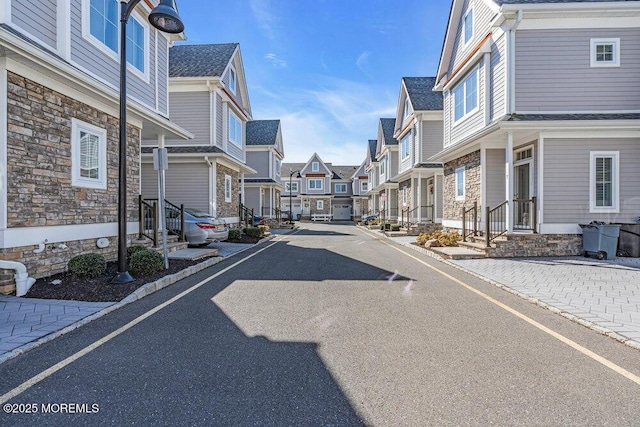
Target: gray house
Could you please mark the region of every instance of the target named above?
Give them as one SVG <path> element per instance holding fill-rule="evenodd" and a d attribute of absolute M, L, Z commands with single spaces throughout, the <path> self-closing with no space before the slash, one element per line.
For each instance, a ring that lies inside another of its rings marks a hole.
<path fill-rule="evenodd" d="M 64 271 L 70 257 L 89 252 L 101 253 L 109 260 L 116 259 L 118 223 L 119 71 L 119 46 L 113 34 L 117 34 L 118 16 L 117 7 L 100 10 L 81 0 L 55 1 L 3 1 L 0 10 L 0 109 L 3 113 L 0 117 L 0 259 L 24 264 L 29 275 L 40 277 Z M 183 38 L 158 32 L 148 22 L 148 7 L 141 2 L 134 10 L 129 22 L 144 38 L 144 43 L 127 46 L 134 59 L 127 63 L 128 123 L 127 201 L 126 214 L 129 238 L 135 238 L 138 228 L 137 198 L 140 186 L 140 140 L 187 139 L 190 133 L 169 120 L 167 56 L 172 43 Z M 12 292 L 14 270 L 0 270 L 0 292 Z"/>
<path fill-rule="evenodd" d="M 253 210 L 255 214 L 267 218 L 280 218 L 280 199 L 283 188 L 281 180 L 281 169 L 284 156 L 283 138 L 280 120 L 255 120 L 247 123 L 246 134 L 246 153 L 247 165 L 257 172 L 253 174 L 246 174 L 244 188 L 244 205 Z"/>
<path fill-rule="evenodd" d="M 153 167 L 152 148 L 167 147 L 169 164 L 166 173 L 165 198 L 172 203 L 204 211 L 233 225 L 240 222 L 238 210 L 243 194 L 244 175 L 257 172 L 246 165 L 246 125 L 251 119 L 251 111 L 239 43 L 230 44 L 176 45 L 169 50 L 169 109 L 175 122 L 191 132 L 194 137 L 188 141 L 171 138 L 143 139 L 141 194 L 147 198 L 157 198 L 157 174 Z"/>
<path fill-rule="evenodd" d="M 442 223 L 446 228 L 463 229 L 463 208 L 468 229 L 478 228 L 491 238 L 504 232 L 507 239 L 488 252 L 496 256 L 541 255 L 569 255 L 582 253 L 581 224 L 596 221 L 631 223 L 640 213 L 640 38 L 640 1 L 583 1 L 453 0 L 435 85 L 444 96 L 444 143 L 441 151 L 429 160 L 444 163 L 444 206 Z M 473 210 L 477 213 L 477 224 L 467 223 Z"/>
<path fill-rule="evenodd" d="M 398 182 L 391 179 L 398 174 L 399 161 L 398 144 L 398 140 L 394 137 L 395 129 L 395 118 L 381 118 L 379 122 L 376 142 L 375 157 L 376 164 L 373 169 L 377 172 L 375 183 L 371 187 L 375 193 L 373 205 L 378 207 L 381 216 L 388 221 L 394 221 L 398 220 L 400 216 L 399 202 L 399 189 Z"/>

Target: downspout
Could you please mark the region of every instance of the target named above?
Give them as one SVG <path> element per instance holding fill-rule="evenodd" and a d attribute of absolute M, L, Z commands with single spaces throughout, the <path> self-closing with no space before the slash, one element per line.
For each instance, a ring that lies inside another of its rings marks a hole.
<path fill-rule="evenodd" d="M 11 261 L 0 261 L 0 269 L 15 270 L 16 272 L 14 277 L 16 284 L 16 296 L 20 297 L 26 294 L 29 290 L 31 286 L 35 283 L 36 279 L 29 277 L 25 265 L 19 262 Z"/>
<path fill-rule="evenodd" d="M 522 11 L 521 9 L 517 11 L 517 16 L 515 24 L 509 29 L 508 36 L 509 49 L 508 56 L 508 85 L 507 114 L 510 115 L 515 113 L 515 33 L 522 20 Z"/>
<path fill-rule="evenodd" d="M 210 212 L 209 212 L 212 216 L 217 217 L 216 200 L 216 182 L 217 184 L 216 177 L 215 164 L 209 160 L 208 156 L 204 156 L 204 161 L 208 164 L 209 168 L 209 184 L 210 182 L 209 191 L 209 200 Z"/>

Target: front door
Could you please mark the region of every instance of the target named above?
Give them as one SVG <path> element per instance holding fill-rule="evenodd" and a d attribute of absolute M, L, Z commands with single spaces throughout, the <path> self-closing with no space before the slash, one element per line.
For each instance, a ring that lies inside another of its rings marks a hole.
<path fill-rule="evenodd" d="M 514 169 L 514 229 L 533 229 L 532 202 L 531 204 L 532 190 L 532 178 L 533 160 L 530 158 L 526 160 L 515 164 Z"/>

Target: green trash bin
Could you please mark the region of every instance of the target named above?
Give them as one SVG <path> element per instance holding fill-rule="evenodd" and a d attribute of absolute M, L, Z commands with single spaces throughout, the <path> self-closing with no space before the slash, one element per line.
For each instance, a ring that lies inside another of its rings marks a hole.
<path fill-rule="evenodd" d="M 580 224 L 583 234 L 583 239 L 584 257 L 594 256 L 601 260 L 615 258 L 618 244 L 618 240 L 620 232 L 620 224 L 606 224 L 595 221 L 589 224 Z"/>

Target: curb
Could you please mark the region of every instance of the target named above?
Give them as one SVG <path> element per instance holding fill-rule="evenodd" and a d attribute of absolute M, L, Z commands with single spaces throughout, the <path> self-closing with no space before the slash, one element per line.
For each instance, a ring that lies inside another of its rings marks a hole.
<path fill-rule="evenodd" d="M 459 265 L 455 264 L 435 253 L 424 248 L 409 244 L 403 243 L 398 244 L 429 256 L 439 261 L 482 280 L 523 299 L 531 303 L 541 307 L 592 330 L 598 333 L 609 337 L 633 349 L 640 350 L 640 342 L 634 340 L 588 320 L 584 319 L 555 307 L 538 299 L 513 289 L 508 286 L 469 270 Z M 393 238 L 382 234 L 383 237 L 393 241 Z M 362 229 L 373 234 L 371 230 L 364 228 Z"/>
<path fill-rule="evenodd" d="M 0 355 L 0 364 L 5 362 L 37 347 L 74 330 L 88 323 L 155 292 L 167 287 L 181 280 L 231 257 L 258 246 L 278 236 L 273 234 L 263 238 L 252 246 L 244 248 L 226 257 L 216 257 L 208 259 L 171 275 L 166 276 L 156 281 L 145 284 L 119 302 L 116 302 L 109 306 L 74 323 L 59 330 Z M 287 232 L 279 235 L 292 233 L 295 228 Z"/>

